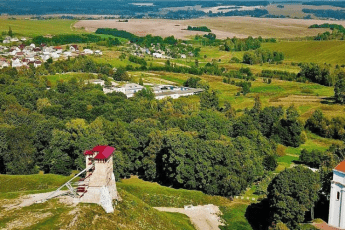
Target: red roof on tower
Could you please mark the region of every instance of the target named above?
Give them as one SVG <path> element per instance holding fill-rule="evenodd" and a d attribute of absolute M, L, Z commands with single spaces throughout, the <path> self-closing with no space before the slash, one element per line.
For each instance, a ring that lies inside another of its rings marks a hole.
<path fill-rule="evenodd" d="M 345 173 L 345 160 L 341 162 L 335 167 L 335 170 Z"/>
<path fill-rule="evenodd" d="M 108 146 L 97 146 L 92 149 L 93 152 L 98 152 L 97 156 L 93 159 L 106 159 L 110 156 L 111 156 L 115 149 L 114 147 Z"/>
<path fill-rule="evenodd" d="M 84 153 L 84 155 L 93 155 L 94 153 L 90 150 L 85 150 Z"/>

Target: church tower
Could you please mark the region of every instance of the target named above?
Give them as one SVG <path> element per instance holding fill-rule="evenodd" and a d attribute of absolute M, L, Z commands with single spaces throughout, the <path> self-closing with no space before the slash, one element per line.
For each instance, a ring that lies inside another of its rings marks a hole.
<path fill-rule="evenodd" d="M 336 166 L 333 170 L 333 179 L 331 183 L 330 199 L 329 214 L 328 224 L 331 226 L 342 229 L 345 229 L 345 161 L 342 161 L 341 163 Z"/>

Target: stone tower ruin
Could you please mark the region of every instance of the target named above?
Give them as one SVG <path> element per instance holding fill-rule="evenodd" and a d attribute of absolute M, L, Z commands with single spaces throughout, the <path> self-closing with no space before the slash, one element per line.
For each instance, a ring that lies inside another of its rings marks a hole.
<path fill-rule="evenodd" d="M 115 148 L 108 146 L 97 146 L 90 150 L 86 150 L 84 154 L 86 162 L 86 168 L 52 193 L 45 199 L 39 202 L 44 202 L 60 194 L 61 189 L 66 186 L 69 190 L 69 192 L 74 198 L 74 202 L 77 203 L 81 202 L 88 203 L 95 203 L 101 205 L 108 214 L 114 212 L 113 201 L 119 199 L 116 186 L 115 177 L 113 171 L 113 153 Z M 85 174 L 85 178 L 81 178 L 78 182 L 73 182 L 78 176 Z"/>

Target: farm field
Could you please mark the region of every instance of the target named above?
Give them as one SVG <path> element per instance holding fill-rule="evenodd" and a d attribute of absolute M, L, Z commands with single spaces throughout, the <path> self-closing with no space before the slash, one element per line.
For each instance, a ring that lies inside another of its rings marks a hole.
<path fill-rule="evenodd" d="M 203 35 L 205 32 L 182 30 L 187 28 L 188 25 L 195 26 L 206 26 L 212 30 L 217 36 L 217 38 L 224 39 L 228 37 L 233 37 L 244 38 L 250 36 L 258 37 L 259 36 L 265 37 L 288 38 L 311 36 L 327 31 L 326 29 L 315 29 L 311 30 L 307 28 L 313 24 L 320 24 L 332 21 L 322 20 L 285 19 L 258 18 L 246 17 L 221 17 L 219 18 L 205 18 L 186 20 L 145 19 L 130 19 L 129 22 L 124 23 L 117 20 L 82 20 L 74 24 L 75 28 L 84 28 L 88 31 L 93 32 L 97 30 L 97 28 L 115 28 L 133 33 L 139 36 L 144 36 L 148 34 L 165 37 L 173 35 L 178 38 L 183 39 L 198 34 Z M 338 22 L 341 24 L 345 24 L 345 22 Z"/>
<path fill-rule="evenodd" d="M 298 4 L 289 4 L 279 3 L 277 4 L 269 4 L 271 5 L 265 7 L 265 9 L 267 9 L 270 14 L 279 16 L 281 15 L 288 16 L 292 18 L 299 17 L 297 18 L 302 18 L 308 15 L 302 11 L 302 9 L 325 10 L 331 9 L 332 10 L 343 10 L 343 8 L 323 5 L 323 6 L 306 5 Z M 280 8 L 276 6 L 283 4 L 284 8 Z M 315 18 L 315 15 L 311 15 L 312 18 Z"/>
<path fill-rule="evenodd" d="M 18 34 L 18 36 L 26 36 L 31 37 L 50 34 L 50 35 L 65 34 L 88 33 L 82 29 L 76 29 L 72 26 L 78 21 L 74 20 L 63 20 L 59 19 L 45 20 L 12 20 L 0 18 L 0 31 L 8 31 L 9 27 L 11 27 L 15 34 Z"/>
<path fill-rule="evenodd" d="M 262 47 L 268 49 L 283 52 L 285 56 L 285 61 L 298 62 L 309 62 L 320 63 L 341 64 L 345 64 L 345 41 L 332 40 L 330 41 L 283 41 L 275 43 L 266 43 L 262 44 Z"/>
<path fill-rule="evenodd" d="M 271 84 L 264 83 L 262 78 L 257 78 L 257 80 L 252 82 L 251 93 L 245 96 L 234 96 L 240 89 L 239 87 L 221 82 L 223 77 L 208 75 L 204 75 L 199 77 L 206 81 L 210 84 L 211 88 L 219 91 L 219 99 L 222 106 L 225 101 L 229 101 L 235 109 L 242 110 L 248 107 L 252 107 L 254 103 L 254 97 L 258 94 L 264 107 L 267 106 L 282 106 L 286 108 L 292 105 L 296 107 L 304 120 L 308 119 L 313 112 L 317 109 L 321 109 L 326 117 L 331 117 L 342 116 L 345 106 L 337 104 L 330 104 L 326 102 L 334 95 L 334 91 L 333 87 L 328 87 L 313 83 L 302 83 L 273 79 Z M 174 82 L 180 85 L 189 77 L 193 75 L 161 72 L 152 72 L 155 78 L 152 82 L 152 75 L 145 74 L 145 72 L 129 72 L 133 75 L 143 77 L 144 82 L 158 84 L 157 78 Z M 133 80 L 138 82 L 138 77 Z M 236 81 L 240 81 L 237 78 Z"/>

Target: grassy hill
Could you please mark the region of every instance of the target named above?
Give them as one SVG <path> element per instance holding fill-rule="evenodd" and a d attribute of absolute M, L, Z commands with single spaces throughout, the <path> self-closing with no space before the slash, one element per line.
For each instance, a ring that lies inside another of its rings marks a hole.
<path fill-rule="evenodd" d="M 329 63 L 334 64 L 345 64 L 345 51 L 344 53 L 345 45 L 345 41 L 330 40 L 332 41 L 285 41 L 274 43 L 264 43 L 261 47 L 276 51 L 279 51 L 284 53 L 286 61 L 299 62 Z"/>
<path fill-rule="evenodd" d="M 19 202 L 16 198 L 21 195 L 42 192 L 56 188 L 66 182 L 70 177 L 49 174 L 47 175 L 32 175 L 22 176 L 0 175 L 0 181 L 1 185 L 0 192 L 0 228 L 17 229 L 87 229 L 183 229 L 188 230 L 195 229 L 187 216 L 177 213 L 160 212 L 153 208 L 157 206 L 166 207 L 182 207 L 187 204 L 199 205 L 200 204 L 214 204 L 220 206 L 226 225 L 221 229 L 240 229 L 236 226 L 247 226 L 243 229 L 252 229 L 245 217 L 245 212 L 249 202 L 244 201 L 232 202 L 228 199 L 223 197 L 206 195 L 199 191 L 194 191 L 182 189 L 175 189 L 162 186 L 156 183 L 146 182 L 134 177 L 130 179 L 125 179 L 117 183 L 117 185 L 122 201 L 117 204 L 115 212 L 111 214 L 106 214 L 102 208 L 95 204 L 79 204 L 76 206 L 67 205 L 58 201 L 56 198 L 40 204 L 35 204 L 24 208 L 8 210 L 4 206 L 10 204 Z M 6 194 L 16 193 L 17 196 L 7 196 Z"/>

